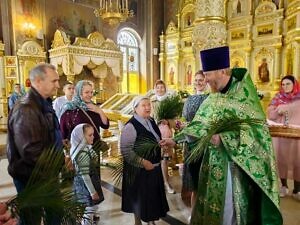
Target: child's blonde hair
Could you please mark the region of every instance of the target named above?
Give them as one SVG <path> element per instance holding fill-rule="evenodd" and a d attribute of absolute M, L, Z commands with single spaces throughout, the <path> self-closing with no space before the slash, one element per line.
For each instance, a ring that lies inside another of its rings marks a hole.
<path fill-rule="evenodd" d="M 83 134 L 86 134 L 87 128 L 93 128 L 94 130 L 93 126 L 87 123 L 83 125 Z"/>

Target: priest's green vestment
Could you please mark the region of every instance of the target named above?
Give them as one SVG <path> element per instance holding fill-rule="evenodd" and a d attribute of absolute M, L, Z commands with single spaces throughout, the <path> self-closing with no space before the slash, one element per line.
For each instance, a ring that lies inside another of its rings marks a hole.
<path fill-rule="evenodd" d="M 189 143 L 192 149 L 191 156 L 187 161 L 195 159 L 203 155 L 203 159 L 200 170 L 197 194 L 197 201 L 192 214 L 191 225 L 222 225 L 225 217 L 224 208 L 226 195 L 227 175 L 231 174 L 230 185 L 232 189 L 232 201 L 235 220 L 235 224 L 240 225 L 282 225 L 282 218 L 279 207 L 278 178 L 276 169 L 274 153 L 272 145 L 271 138 L 267 125 L 265 115 L 259 101 L 256 89 L 247 70 L 243 68 L 231 69 L 231 74 L 232 78 L 230 86 L 226 93 L 211 93 L 207 99 L 203 102 L 192 122 L 175 137 L 175 141 L 179 141 L 187 138 L 195 140 Z M 219 134 L 222 142 L 219 146 L 215 146 L 209 142 L 213 134 Z"/>

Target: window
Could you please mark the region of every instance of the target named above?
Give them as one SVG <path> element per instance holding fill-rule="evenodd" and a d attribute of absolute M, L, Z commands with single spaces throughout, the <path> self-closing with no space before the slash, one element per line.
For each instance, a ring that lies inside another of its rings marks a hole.
<path fill-rule="evenodd" d="M 131 93 L 139 93 L 140 83 L 141 81 L 140 76 L 139 65 L 140 61 L 139 40 L 139 38 L 135 31 L 127 28 L 123 28 L 118 34 L 117 38 L 117 42 L 123 54 L 123 75 L 122 90 Z"/>
<path fill-rule="evenodd" d="M 123 71 L 133 71 L 138 72 L 139 64 L 139 50 L 138 43 L 137 39 L 134 34 L 127 30 L 122 30 L 118 35 L 117 42 L 120 47 L 120 49 L 123 53 Z"/>

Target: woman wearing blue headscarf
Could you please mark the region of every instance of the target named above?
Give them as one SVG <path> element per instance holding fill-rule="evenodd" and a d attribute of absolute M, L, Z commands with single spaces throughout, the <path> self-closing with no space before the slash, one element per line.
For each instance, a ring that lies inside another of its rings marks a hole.
<path fill-rule="evenodd" d="M 82 80 L 77 83 L 75 90 L 75 95 L 72 101 L 67 103 L 64 105 L 61 113 L 60 126 L 63 138 L 70 140 L 71 133 L 75 127 L 79 124 L 83 123 L 87 123 L 93 126 L 95 130 L 95 134 L 94 143 L 100 140 L 99 132 L 101 126 L 104 130 L 109 128 L 109 121 L 101 108 L 96 105 L 92 102 L 93 92 L 93 85 L 91 81 L 86 80 Z"/>

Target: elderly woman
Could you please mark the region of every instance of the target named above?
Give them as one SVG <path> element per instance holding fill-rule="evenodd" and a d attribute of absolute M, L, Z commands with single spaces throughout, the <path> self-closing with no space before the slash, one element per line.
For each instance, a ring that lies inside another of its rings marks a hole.
<path fill-rule="evenodd" d="M 165 193 L 160 161 L 161 161 L 161 150 L 158 143 L 161 138 L 160 132 L 153 118 L 150 117 L 151 109 L 150 101 L 147 97 L 137 96 L 133 101 L 134 114 L 124 127 L 121 134 L 120 144 L 121 152 L 124 158 L 123 178 L 122 189 L 122 211 L 134 214 L 135 220 L 135 225 L 142 225 L 141 220 L 147 222 L 152 225 L 161 217 L 164 217 L 169 209 Z M 141 143 L 143 143 L 143 148 Z"/>
<path fill-rule="evenodd" d="M 184 105 L 183 110 L 183 116 L 188 123 L 192 121 L 198 109 L 202 103 L 208 96 L 205 92 L 207 88 L 207 82 L 205 81 L 205 77 L 202 70 L 196 72 L 195 76 L 194 85 L 196 94 L 189 96 Z M 186 191 L 191 192 L 191 207 L 195 206 L 196 196 L 196 192 L 198 184 L 200 166 L 201 164 L 201 160 L 197 161 L 199 162 L 191 163 L 188 166 L 185 162 L 184 166 L 183 175 L 182 194 L 186 193 Z M 187 158 L 189 154 L 190 149 L 186 143 L 184 147 L 185 158 Z"/>
<path fill-rule="evenodd" d="M 290 124 L 293 125 L 300 125 L 300 89 L 296 79 L 292 75 L 288 75 L 283 77 L 281 81 L 281 88 L 279 93 L 275 95 L 270 104 L 268 108 L 268 119 L 286 125 Z M 279 171 L 279 175 L 281 180 L 282 186 L 280 192 L 280 197 L 285 197 L 289 192 L 287 182 L 288 174 L 291 170 L 294 183 L 293 197 L 298 200 L 300 200 L 300 140 L 293 139 L 289 138 L 273 138 L 273 144 L 277 154 L 277 162 Z"/>
<path fill-rule="evenodd" d="M 96 105 L 92 102 L 93 92 L 93 85 L 91 81 L 86 80 L 82 80 L 77 83 L 75 90 L 75 95 L 72 101 L 65 104 L 62 110 L 60 121 L 60 126 L 63 138 L 70 140 L 71 133 L 75 127 L 79 124 L 83 123 L 87 123 L 93 126 L 95 130 L 95 139 L 94 143 L 96 144 L 100 139 L 99 132 L 100 126 L 104 129 L 109 129 L 109 121 L 101 108 Z"/>

